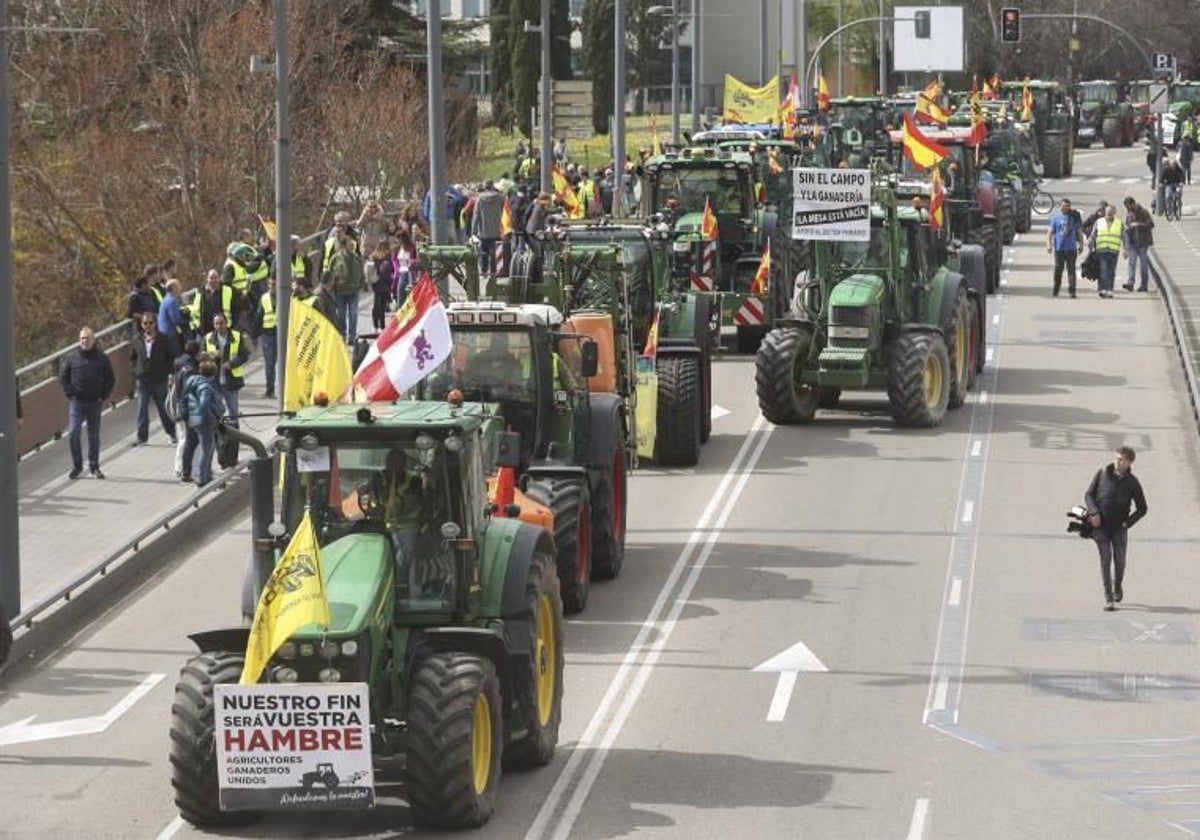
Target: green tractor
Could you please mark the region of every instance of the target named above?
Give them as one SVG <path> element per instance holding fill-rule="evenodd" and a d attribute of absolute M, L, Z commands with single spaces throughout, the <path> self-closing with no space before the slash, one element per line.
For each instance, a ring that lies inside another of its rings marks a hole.
<path fill-rule="evenodd" d="M 1183 126 L 1189 118 L 1194 119 L 1200 108 L 1200 81 L 1185 80 L 1172 83 L 1170 93 L 1170 103 L 1166 112 L 1161 114 L 1164 146 L 1175 147 L 1183 138 Z"/>
<path fill-rule="evenodd" d="M 1073 107 L 1057 81 L 1032 80 L 1028 82 L 1033 102 L 1033 117 L 1032 128 L 1036 143 L 1037 157 L 1042 166 L 1045 177 L 1052 178 L 1066 177 L 1072 174 L 1076 134 L 1072 116 Z M 1004 81 L 1001 88 L 1012 103 L 1011 108 L 1019 115 L 1021 108 L 1021 99 L 1026 83 L 1021 81 Z"/>
<path fill-rule="evenodd" d="M 223 431 L 256 451 L 251 463 L 253 553 L 242 604 L 255 604 L 278 559 L 279 550 L 309 512 L 320 547 L 331 626 L 299 629 L 272 655 L 259 679 L 258 690 L 285 692 L 300 684 L 352 683 L 368 687 L 372 762 L 381 773 L 399 766 L 413 819 L 418 825 L 451 828 L 481 826 L 493 814 L 502 767 L 541 767 L 553 758 L 558 737 L 563 683 L 563 625 L 553 537 L 544 529 L 498 511 L 488 503 L 487 473 L 515 460 L 520 446 L 485 404 L 403 401 L 390 404 L 308 407 L 280 419 L 275 447 L 281 453 L 282 501 L 280 521 L 274 522 L 272 459 L 256 438 L 232 429 Z M 261 811 L 223 810 L 216 742 L 215 686 L 239 681 L 249 637 L 249 626 L 192 634 L 201 652 L 188 660 L 175 687 L 170 736 L 173 789 L 181 817 L 200 828 L 250 823 Z M 395 514 L 398 476 L 404 476 L 404 513 Z M 294 790 L 301 791 L 301 773 L 294 769 Z"/>
<path fill-rule="evenodd" d="M 1035 140 L 1027 124 L 1006 122 L 994 124 L 990 129 L 984 148 L 983 168 L 992 175 L 996 182 L 1006 185 L 1005 195 L 1012 198 L 1012 230 L 1014 234 L 1030 232 L 1032 225 L 1032 203 L 1038 180 L 1035 161 L 1036 153 Z M 1004 242 L 1009 245 L 1014 239 L 1009 236 L 1001 236 Z"/>
<path fill-rule="evenodd" d="M 645 218 L 662 219 L 674 236 L 672 270 L 676 288 L 687 286 L 711 299 L 715 341 L 720 342 L 720 330 L 731 325 L 735 328 L 737 352 L 754 352 L 775 317 L 780 316 L 777 295 L 767 300 L 751 291 L 766 243 L 781 238 L 776 214 L 758 206 L 755 193 L 756 162 L 746 153 L 726 151 L 710 147 L 695 147 L 650 158 L 642 168 L 642 211 Z M 706 199 L 717 220 L 717 239 L 708 240 L 701 229 Z M 775 280 L 780 270 L 773 264 L 768 288 L 783 289 Z"/>
<path fill-rule="evenodd" d="M 454 343 L 452 354 L 415 389 L 413 397 L 439 404 L 457 390 L 468 400 L 489 403 L 492 412 L 509 431 L 519 433 L 521 444 L 516 472 L 526 496 L 552 513 L 556 563 L 566 613 L 578 613 L 586 608 L 591 580 L 617 577 L 624 558 L 628 466 L 632 463 L 632 443 L 624 401 L 614 387 L 595 385 L 612 370 L 613 360 L 604 356 L 604 349 L 613 347 L 612 337 L 598 334 L 580 319 L 566 320 L 556 308 L 544 303 L 452 302 L 447 311 Z"/>
<path fill-rule="evenodd" d="M 553 253 L 552 274 L 530 288 L 529 298 L 553 303 L 575 324 L 595 323 L 597 314 L 611 319 L 615 363 L 613 374 L 588 381 L 595 389 L 616 391 L 624 402 L 627 418 L 635 418 L 635 360 L 645 347 L 657 318 L 657 351 L 654 356 L 658 383 L 654 459 L 658 465 L 684 467 L 698 464 L 700 447 L 711 434 L 712 380 L 712 297 L 683 286 L 672 274 L 672 235 L 664 223 L 648 225 L 629 221 L 607 220 L 600 222 L 565 222 L 552 228 L 546 239 Z M 637 429 L 629 425 L 631 452 Z M 608 338 L 599 336 L 602 345 Z"/>
<path fill-rule="evenodd" d="M 939 251 L 946 241 L 933 235 L 925 212 L 911 205 L 898 206 L 895 178 L 874 167 L 869 241 L 814 242 L 812 279 L 797 292 L 800 317 L 775 324 L 756 356 L 756 388 L 759 406 L 766 419 L 778 425 L 811 423 L 819 407 L 833 407 L 846 389 L 886 389 L 891 412 L 898 426 L 933 427 L 942 424 L 947 410 L 962 406 L 977 371 L 981 341 L 973 326 L 980 323 L 982 297 L 970 279 L 948 268 Z"/>
<path fill-rule="evenodd" d="M 1097 140 L 1102 140 L 1105 148 L 1131 146 L 1137 135 L 1136 117 L 1132 105 L 1124 99 L 1121 82 L 1107 80 L 1080 81 L 1077 89 L 1078 111 L 1078 121 L 1076 131 L 1076 142 L 1085 146 L 1090 145 Z"/>

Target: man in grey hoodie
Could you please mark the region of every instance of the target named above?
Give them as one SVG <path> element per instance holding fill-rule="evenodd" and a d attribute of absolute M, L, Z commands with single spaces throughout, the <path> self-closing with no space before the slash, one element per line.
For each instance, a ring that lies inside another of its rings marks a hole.
<path fill-rule="evenodd" d="M 478 241 L 480 274 L 494 277 L 496 266 L 494 257 L 496 244 L 501 238 L 501 222 L 505 201 L 504 195 L 497 191 L 492 181 L 487 181 L 482 192 L 477 196 L 471 223 L 471 235 Z"/>

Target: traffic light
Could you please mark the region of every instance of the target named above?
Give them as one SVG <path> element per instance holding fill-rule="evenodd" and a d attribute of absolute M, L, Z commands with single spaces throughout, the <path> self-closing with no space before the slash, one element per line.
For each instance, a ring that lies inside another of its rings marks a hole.
<path fill-rule="evenodd" d="M 1012 7 L 1007 7 L 1002 10 L 1002 41 L 1014 43 L 1020 41 L 1020 9 Z"/>
<path fill-rule="evenodd" d="M 918 39 L 927 39 L 931 37 L 931 13 L 927 10 L 919 10 L 914 13 L 915 37 Z"/>

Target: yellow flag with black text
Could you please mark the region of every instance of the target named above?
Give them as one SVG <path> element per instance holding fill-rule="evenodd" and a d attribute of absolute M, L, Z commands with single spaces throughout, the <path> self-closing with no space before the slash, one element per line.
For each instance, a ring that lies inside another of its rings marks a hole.
<path fill-rule="evenodd" d="M 255 684 L 271 657 L 288 638 L 301 629 L 311 625 L 329 626 L 329 612 L 318 542 L 310 514 L 307 510 L 285 551 L 265 585 L 257 606 L 247 645 L 243 671 L 239 683 Z"/>
<path fill-rule="evenodd" d="M 725 74 L 724 97 L 724 118 L 725 122 L 750 123 L 774 123 L 779 119 L 780 105 L 779 76 L 775 76 L 761 87 L 751 87 L 730 74 Z"/>
<path fill-rule="evenodd" d="M 316 395 L 325 394 L 329 403 L 337 403 L 352 383 L 353 375 L 349 353 L 344 340 L 331 320 L 313 307 L 293 297 L 290 301 L 284 410 L 293 411 L 303 406 L 314 404 Z"/>

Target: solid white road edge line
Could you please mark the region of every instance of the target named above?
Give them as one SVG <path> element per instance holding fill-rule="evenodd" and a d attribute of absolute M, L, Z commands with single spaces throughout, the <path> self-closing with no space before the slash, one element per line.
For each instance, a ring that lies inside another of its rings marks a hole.
<path fill-rule="evenodd" d="M 929 803 L 929 798 L 920 798 L 916 800 L 907 838 L 907 840 L 921 840 L 924 836 L 924 827 L 928 813 Z"/>
<path fill-rule="evenodd" d="M 742 445 L 699 518 L 695 528 L 674 564 L 638 634 L 624 656 L 601 701 L 525 835 L 526 840 L 538 840 L 544 836 L 560 802 L 590 754 L 601 759 L 592 773 L 592 764 L 585 769 L 593 780 L 600 769 L 599 764 L 619 731 L 616 717 L 599 744 L 597 738 L 612 706 L 620 696 L 638 658 L 647 647 L 646 642 L 656 630 L 660 631 L 658 641 L 647 658 L 649 668 L 669 637 L 673 625 L 671 621 L 659 629 L 660 618 L 697 545 L 702 541 L 714 516 L 724 508 L 719 523 L 712 531 L 710 539 L 715 542 L 733 504 L 760 457 L 773 428 L 760 414 L 750 429 Z M 677 617 L 680 611 L 678 597 L 686 598 L 690 588 L 686 583 L 676 600 L 672 616 Z M 625 696 L 627 701 L 635 700 L 640 689 L 634 686 Z M 554 834 L 561 832 L 567 819 L 565 813 Z M 706 557 L 702 557 L 692 572 L 697 575 Z M 580 796 L 577 788 L 572 804 Z"/>

